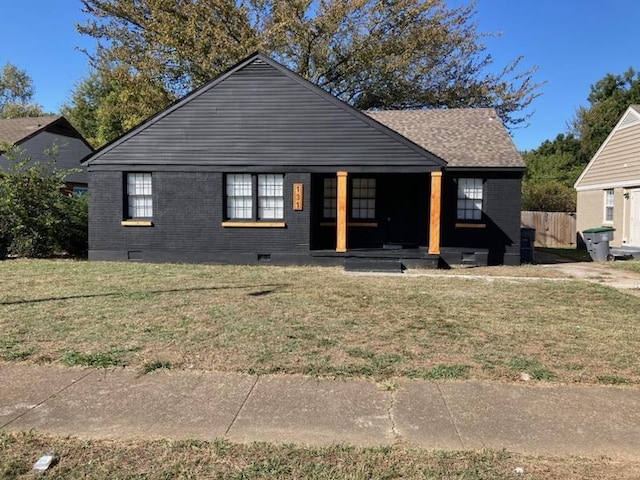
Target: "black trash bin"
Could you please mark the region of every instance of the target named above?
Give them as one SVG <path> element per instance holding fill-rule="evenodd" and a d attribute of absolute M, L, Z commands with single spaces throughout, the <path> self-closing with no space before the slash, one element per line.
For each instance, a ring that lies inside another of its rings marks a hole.
<path fill-rule="evenodd" d="M 614 233 L 615 229 L 611 227 L 595 227 L 583 231 L 583 236 L 589 253 L 593 261 L 603 261 L 612 260 L 613 258 L 610 252 L 609 242 L 614 239 Z"/>
<path fill-rule="evenodd" d="M 521 227 L 521 238 L 520 251 L 521 263 L 534 263 L 534 254 L 535 232 L 535 228 L 525 227 Z"/>

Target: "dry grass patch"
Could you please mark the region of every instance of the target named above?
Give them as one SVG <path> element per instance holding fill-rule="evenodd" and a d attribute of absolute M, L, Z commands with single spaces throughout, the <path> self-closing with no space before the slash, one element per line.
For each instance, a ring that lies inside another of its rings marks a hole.
<path fill-rule="evenodd" d="M 513 470 L 519 466 L 525 473 L 517 478 L 530 479 L 601 479 L 606 480 L 635 478 L 640 465 L 636 462 L 616 462 L 606 458 L 589 459 L 585 458 L 534 457 L 512 454 L 505 451 L 453 452 L 431 451 L 399 447 L 360 448 L 343 445 L 320 447 L 308 447 L 259 443 L 248 445 L 233 444 L 223 440 L 211 441 L 131 441 L 85 440 L 47 436 L 34 433 L 4 433 L 0 431 L 0 479 L 26 479 L 35 477 L 29 471 L 42 452 L 54 450 L 60 459 L 44 476 L 51 479 L 143 479 L 191 478 L 212 479 L 379 479 L 413 478 L 434 479 L 508 479 L 516 477 Z"/>
<path fill-rule="evenodd" d="M 614 269 L 629 271 L 635 273 L 640 273 L 640 260 L 629 260 L 627 261 L 622 261 L 608 262 L 607 265 Z"/>
<path fill-rule="evenodd" d="M 501 265 L 499 266 L 472 267 L 468 266 L 454 266 L 453 268 L 444 270 L 410 270 L 407 274 L 425 274 L 432 275 L 436 274 L 446 276 L 479 276 L 502 277 L 543 278 L 563 278 L 567 275 L 555 269 L 552 269 L 542 265 L 522 264 L 524 265 L 512 266 Z"/>
<path fill-rule="evenodd" d="M 580 282 L 485 280 L 456 277 L 385 277 L 347 276 L 340 269 L 144 264 L 21 260 L 0 263 L 3 286 L 0 298 L 0 357 L 7 361 L 60 362 L 98 366 L 127 365 L 143 371 L 156 361 L 177 368 L 266 373 L 280 372 L 335 376 L 370 376 L 382 379 L 397 376 L 428 378 L 469 378 L 515 380 L 524 368 L 534 378 L 549 381 L 601 383 L 603 378 L 617 378 L 616 383 L 634 383 L 640 380 L 637 352 L 640 348 L 637 318 L 640 300 L 607 287 Z"/>

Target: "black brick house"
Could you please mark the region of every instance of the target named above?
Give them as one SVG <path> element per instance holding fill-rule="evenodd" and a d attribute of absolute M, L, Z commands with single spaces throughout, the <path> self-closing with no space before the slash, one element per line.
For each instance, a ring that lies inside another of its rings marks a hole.
<path fill-rule="evenodd" d="M 517 264 L 520 260 L 520 184 L 525 165 L 493 109 L 359 112 L 266 56 L 255 54 L 96 152 L 87 161 L 90 191 L 89 258 L 95 260 L 129 260 L 187 262 L 335 264 L 355 259 L 397 259 L 407 267 L 462 263 L 483 264 Z"/>

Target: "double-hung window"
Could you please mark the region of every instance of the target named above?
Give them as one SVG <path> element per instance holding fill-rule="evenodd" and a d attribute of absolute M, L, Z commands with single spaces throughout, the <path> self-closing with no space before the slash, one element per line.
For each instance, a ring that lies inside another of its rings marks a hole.
<path fill-rule="evenodd" d="M 253 187 L 251 174 L 229 174 L 226 178 L 227 212 L 227 218 L 232 219 L 253 219 L 253 204 L 252 197 Z"/>
<path fill-rule="evenodd" d="M 283 174 L 264 174 L 262 175 L 257 175 L 258 189 L 258 219 L 266 220 L 275 219 L 284 219 Z"/>
<path fill-rule="evenodd" d="M 284 216 L 284 196 L 283 192 L 284 178 L 283 174 L 226 174 L 226 219 L 231 220 L 246 220 L 250 221 L 267 220 L 282 220 Z"/>
<path fill-rule="evenodd" d="M 127 206 L 127 217 L 131 219 L 142 218 L 151 218 L 153 214 L 152 183 L 152 173 L 126 173 L 126 180 Z"/>
<path fill-rule="evenodd" d="M 605 189 L 604 192 L 604 222 L 608 223 L 612 223 L 614 219 L 614 189 Z"/>
<path fill-rule="evenodd" d="M 457 220 L 481 220 L 482 216 L 483 202 L 483 180 L 479 178 L 459 178 L 457 192 Z"/>

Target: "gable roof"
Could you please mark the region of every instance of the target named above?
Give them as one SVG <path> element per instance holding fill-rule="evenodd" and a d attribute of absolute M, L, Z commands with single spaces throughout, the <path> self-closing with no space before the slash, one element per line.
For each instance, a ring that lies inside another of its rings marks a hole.
<path fill-rule="evenodd" d="M 574 188 L 579 191 L 585 189 L 595 189 L 621 187 L 640 184 L 640 105 L 630 105 L 602 144 L 598 149 L 574 184 Z"/>
<path fill-rule="evenodd" d="M 315 100 L 319 97 L 348 115 L 353 119 L 357 119 L 362 127 L 374 130 L 393 140 L 399 145 L 410 151 L 412 156 L 422 159 L 421 165 L 437 168 L 445 166 L 446 162 L 433 153 L 384 124 L 354 108 L 275 61 L 259 53 L 255 53 L 235 65 L 211 81 L 183 97 L 105 146 L 95 152 L 82 163 L 88 165 L 106 163 L 102 158 L 112 150 L 144 133 L 178 110 L 197 100 L 220 85 L 235 74 L 245 69 L 268 67 L 283 75 L 313 95 Z M 321 133 L 317 131 L 313 134 Z"/>
<path fill-rule="evenodd" d="M 366 114 L 393 129 L 446 161 L 448 167 L 512 167 L 525 168 L 525 163 L 511 140 L 495 110 L 490 108 L 464 109 L 404 110 L 378 111 L 367 111 Z"/>
<path fill-rule="evenodd" d="M 50 115 L 52 116 L 31 117 L 4 119 L 0 119 L 0 143 L 8 143 L 14 145 L 23 142 L 62 117 L 58 115 Z"/>

